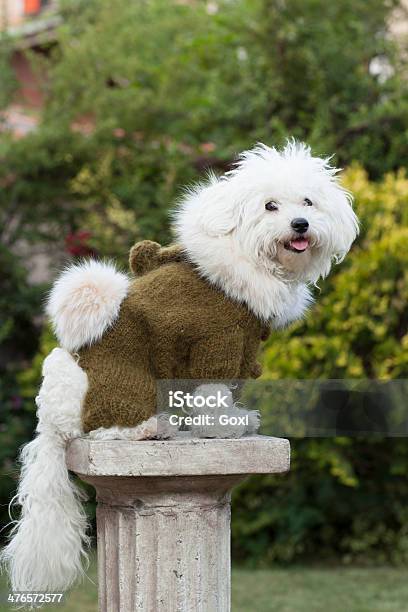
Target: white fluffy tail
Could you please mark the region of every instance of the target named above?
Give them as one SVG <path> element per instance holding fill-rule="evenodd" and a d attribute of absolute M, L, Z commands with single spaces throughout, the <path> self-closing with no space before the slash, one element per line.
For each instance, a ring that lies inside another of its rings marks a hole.
<path fill-rule="evenodd" d="M 21 453 L 22 469 L 18 493 L 15 500 L 22 508 L 21 517 L 13 527 L 9 544 L 2 552 L 2 560 L 8 567 L 12 589 L 18 591 L 51 591 L 68 589 L 82 571 L 82 556 L 85 555 L 84 544 L 87 540 L 86 535 L 86 516 L 81 505 L 82 493 L 70 479 L 65 464 L 65 441 L 56 434 L 40 433 L 38 437 L 24 447 Z"/>
<path fill-rule="evenodd" d="M 63 349 L 54 349 L 44 362 L 43 371 L 44 378 L 37 401 L 39 422 L 35 439 L 23 447 L 21 454 L 22 469 L 17 495 L 12 502 L 21 505 L 21 515 L 12 528 L 10 543 L 1 551 L 0 560 L 7 567 L 12 589 L 22 591 L 63 591 L 70 587 L 83 572 L 82 561 L 87 559 L 86 548 L 89 543 L 86 515 L 81 502 L 86 496 L 70 479 L 65 460 L 66 441 L 81 434 L 80 417 L 82 401 L 87 389 L 87 378 L 85 373 L 76 363 L 72 356 Z"/>

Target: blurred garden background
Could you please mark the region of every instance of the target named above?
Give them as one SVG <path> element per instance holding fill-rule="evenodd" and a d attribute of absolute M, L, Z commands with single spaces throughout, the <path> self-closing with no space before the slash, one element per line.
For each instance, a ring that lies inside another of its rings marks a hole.
<path fill-rule="evenodd" d="M 169 212 L 184 186 L 203 176 L 209 168 L 219 173 L 228 169 L 237 153 L 259 141 L 278 146 L 291 136 L 308 141 L 317 154 L 334 155 L 334 163 L 344 168 L 344 185 L 355 194 L 355 206 L 362 223 L 361 235 L 347 258 L 316 291 L 317 304 L 306 320 L 270 338 L 261 355 L 265 379 L 300 378 L 408 378 L 408 4 L 403 0 L 118 0 L 0 1 L 0 510 L 2 527 L 8 522 L 7 505 L 16 488 L 18 447 L 31 438 L 35 424 L 35 398 L 43 357 L 56 345 L 42 310 L 49 285 L 66 262 L 89 256 L 113 257 L 126 268 L 128 250 L 137 239 L 170 242 Z M 235 492 L 233 511 L 233 562 L 248 569 L 305 564 L 404 567 L 408 560 L 408 442 L 405 438 L 359 437 L 292 439 L 292 471 L 285 477 L 253 477 Z M 377 609 L 404 610 L 406 591 L 403 605 Z M 378 608 L 353 607 L 361 612 Z M 92 517 L 95 503 L 87 504 Z"/>

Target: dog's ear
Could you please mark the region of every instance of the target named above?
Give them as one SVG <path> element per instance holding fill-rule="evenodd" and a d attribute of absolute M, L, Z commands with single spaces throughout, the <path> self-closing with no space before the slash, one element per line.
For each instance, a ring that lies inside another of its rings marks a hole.
<path fill-rule="evenodd" d="M 228 234 L 235 228 L 238 222 L 238 208 L 231 192 L 229 182 L 221 180 L 202 189 L 199 195 L 199 199 L 197 211 L 198 221 L 201 227 L 207 235 L 215 237 Z"/>

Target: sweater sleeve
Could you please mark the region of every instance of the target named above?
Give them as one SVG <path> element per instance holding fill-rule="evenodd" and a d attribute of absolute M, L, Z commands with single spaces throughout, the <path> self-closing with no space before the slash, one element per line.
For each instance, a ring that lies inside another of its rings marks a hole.
<path fill-rule="evenodd" d="M 241 370 L 241 363 L 243 358 L 244 338 L 244 333 L 241 327 L 237 325 L 216 335 L 200 339 L 193 344 L 190 351 L 188 373 L 190 379 L 218 380 L 238 378 Z"/>

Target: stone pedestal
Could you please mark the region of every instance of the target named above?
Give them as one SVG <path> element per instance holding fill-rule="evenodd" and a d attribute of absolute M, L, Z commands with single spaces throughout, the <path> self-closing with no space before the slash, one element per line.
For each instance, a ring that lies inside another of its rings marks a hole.
<path fill-rule="evenodd" d="M 181 435 L 175 439 L 167 441 L 101 441 L 84 438 L 74 440 L 68 445 L 67 466 L 97 490 L 97 531 L 99 594 L 100 612 L 228 612 L 230 608 L 230 498 L 232 488 L 249 474 L 280 473 L 289 470 L 290 449 L 288 440 L 259 436 L 237 439 L 194 439 Z"/>

